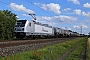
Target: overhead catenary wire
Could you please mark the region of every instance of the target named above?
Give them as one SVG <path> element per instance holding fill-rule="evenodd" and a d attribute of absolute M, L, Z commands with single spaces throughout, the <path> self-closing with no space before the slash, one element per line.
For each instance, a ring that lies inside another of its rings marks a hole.
<path fill-rule="evenodd" d="M 40 9 L 45 12 L 52 16 L 55 16 L 42 9 L 38 6 L 34 4 L 28 0 L 25 0 L 28 2 Z"/>
<path fill-rule="evenodd" d="M 2 1 L 0 1 L 0 3 L 2 3 L 6 5 L 7 6 L 11 6 L 11 5 Z M 22 11 L 25 11 L 21 9 L 19 9 Z M 10 1 L 11 0 L 9 0 L 9 1 Z"/>
<path fill-rule="evenodd" d="M 35 6 L 45 12 L 51 16 L 55 16 L 42 9 L 38 6 L 33 4 L 33 3 L 28 0 L 25 1 L 27 1 L 31 4 Z M 8 6 L 12 6 L 11 5 L 2 1 L 0 1 L 2 3 Z M 10 1 L 11 3 L 11 0 L 7 0 Z M 24 11 L 21 9 L 20 9 L 20 10 Z"/>
<path fill-rule="evenodd" d="M 38 6 L 34 4 L 28 0 L 25 1 L 27 1 L 38 8 L 50 15 L 53 16 L 55 16 L 42 9 Z M 10 5 L 9 6 L 11 5 L 0 0 L 0 2 L 6 5 Z M 11 0 L 7 0 L 9 1 Z M 22 11 L 23 11 L 23 10 L 22 9 Z"/>
<path fill-rule="evenodd" d="M 43 0 L 43 1 L 47 3 L 46 0 Z"/>
<path fill-rule="evenodd" d="M 10 5 L 6 3 L 0 0 L 0 2 L 6 5 Z"/>
<path fill-rule="evenodd" d="M 8 6 L 12 6 L 11 5 L 2 1 L 0 1 L 2 3 Z M 21 9 L 19 9 L 22 11 L 25 11 Z M 7 0 L 10 1 L 12 0 Z"/>
<path fill-rule="evenodd" d="M 51 16 L 55 16 L 42 9 L 38 6 L 32 3 L 31 1 L 27 0 L 26 1 L 35 6 L 45 12 Z M 47 21 L 50 22 L 52 21 Z"/>

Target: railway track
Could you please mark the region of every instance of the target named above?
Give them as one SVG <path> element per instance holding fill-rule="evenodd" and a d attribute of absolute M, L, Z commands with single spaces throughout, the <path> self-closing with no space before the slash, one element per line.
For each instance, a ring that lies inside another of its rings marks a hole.
<path fill-rule="evenodd" d="M 71 37 L 73 38 L 58 38 L 48 39 L 44 39 L 30 40 L 24 40 L 14 41 L 16 40 L 10 41 L 1 41 L 0 44 L 0 56 L 8 56 L 22 52 L 26 52 L 27 51 L 39 49 L 45 47 L 43 46 L 48 46 L 62 42 L 66 41 L 67 39 L 67 41 L 75 39 L 75 37 Z"/>
<path fill-rule="evenodd" d="M 43 39 L 31 40 L 11 40 L 13 41 L 9 40 L 10 41 L 4 40 L 6 41 L 2 40 L 0 42 L 0 48 L 8 47 L 12 46 L 16 46 L 28 44 L 36 44 L 40 43 L 38 44 L 43 43 L 55 41 L 62 41 L 60 42 L 73 39 L 76 37 L 71 37 L 73 38 L 59 38 L 47 39 Z"/>

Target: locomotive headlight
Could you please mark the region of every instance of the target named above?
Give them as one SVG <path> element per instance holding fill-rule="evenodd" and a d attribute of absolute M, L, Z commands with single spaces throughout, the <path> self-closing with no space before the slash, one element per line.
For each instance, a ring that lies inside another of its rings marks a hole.
<path fill-rule="evenodd" d="M 22 28 L 22 31 L 24 31 L 24 28 Z"/>
<path fill-rule="evenodd" d="M 13 29 L 16 30 L 16 29 L 17 28 Z"/>

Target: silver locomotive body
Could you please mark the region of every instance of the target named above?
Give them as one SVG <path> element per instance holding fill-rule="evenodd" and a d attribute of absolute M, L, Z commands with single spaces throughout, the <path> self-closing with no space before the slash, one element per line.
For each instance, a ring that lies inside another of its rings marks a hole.
<path fill-rule="evenodd" d="M 42 24 L 34 21 L 24 20 L 18 20 L 16 23 L 15 27 L 13 28 L 15 29 L 14 32 L 14 37 L 15 35 L 18 39 L 19 37 L 22 38 L 26 37 L 39 36 L 53 36 L 54 34 L 53 27 L 51 26 L 46 25 L 48 24 Z"/>

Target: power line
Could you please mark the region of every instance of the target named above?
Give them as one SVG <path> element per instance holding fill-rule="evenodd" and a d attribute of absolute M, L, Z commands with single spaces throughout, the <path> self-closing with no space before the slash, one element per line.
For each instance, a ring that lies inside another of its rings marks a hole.
<path fill-rule="evenodd" d="M 29 0 L 25 0 L 27 1 L 33 5 L 47 13 L 52 16 L 55 16 L 51 14 L 42 9 L 36 5 L 35 5 L 31 2 Z M 0 1 L 2 3 L 6 5 L 12 6 L 11 5 L 4 2 Z M 22 9 L 19 10 L 24 11 Z M 7 0 L 9 1 L 11 0 Z"/>
<path fill-rule="evenodd" d="M 29 0 L 25 0 L 27 1 L 38 8 L 52 16 L 55 16 L 51 14 L 42 9 L 36 5 L 35 5 L 31 2 Z M 2 3 L 6 5 L 9 5 L 10 7 L 10 5 L 2 1 L 0 1 Z M 7 0 L 9 1 L 11 0 Z"/>
<path fill-rule="evenodd" d="M 38 8 L 47 13 L 52 16 L 55 16 L 47 12 L 39 7 L 28 0 L 25 1 L 27 1 Z"/>
<path fill-rule="evenodd" d="M 10 1 L 12 0 L 8 0 Z"/>
<path fill-rule="evenodd" d="M 42 0 L 45 1 L 47 4 L 46 0 Z"/>
<path fill-rule="evenodd" d="M 11 5 L 1 1 L 0 2 L 6 5 L 11 6 Z M 19 10 L 24 11 L 22 9 Z M 9 1 L 10 1 L 11 0 L 9 0 Z"/>
<path fill-rule="evenodd" d="M 39 8 L 44 11 L 44 10 L 39 7 L 35 5 L 31 2 L 29 0 L 25 0 L 27 1 L 33 5 Z M 49 13 L 45 11 L 45 12 L 49 14 Z M 21 9 L 20 9 L 20 10 L 24 11 Z M 8 0 L 10 1 L 12 0 Z M 51 15 L 51 14 L 50 13 L 50 15 Z M 36 21 L 36 18 L 35 19 Z"/>
<path fill-rule="evenodd" d="M 2 3 L 6 5 L 10 5 L 4 2 L 0 1 Z"/>
<path fill-rule="evenodd" d="M 82 25 L 81 27 L 81 35 L 82 33 Z"/>

